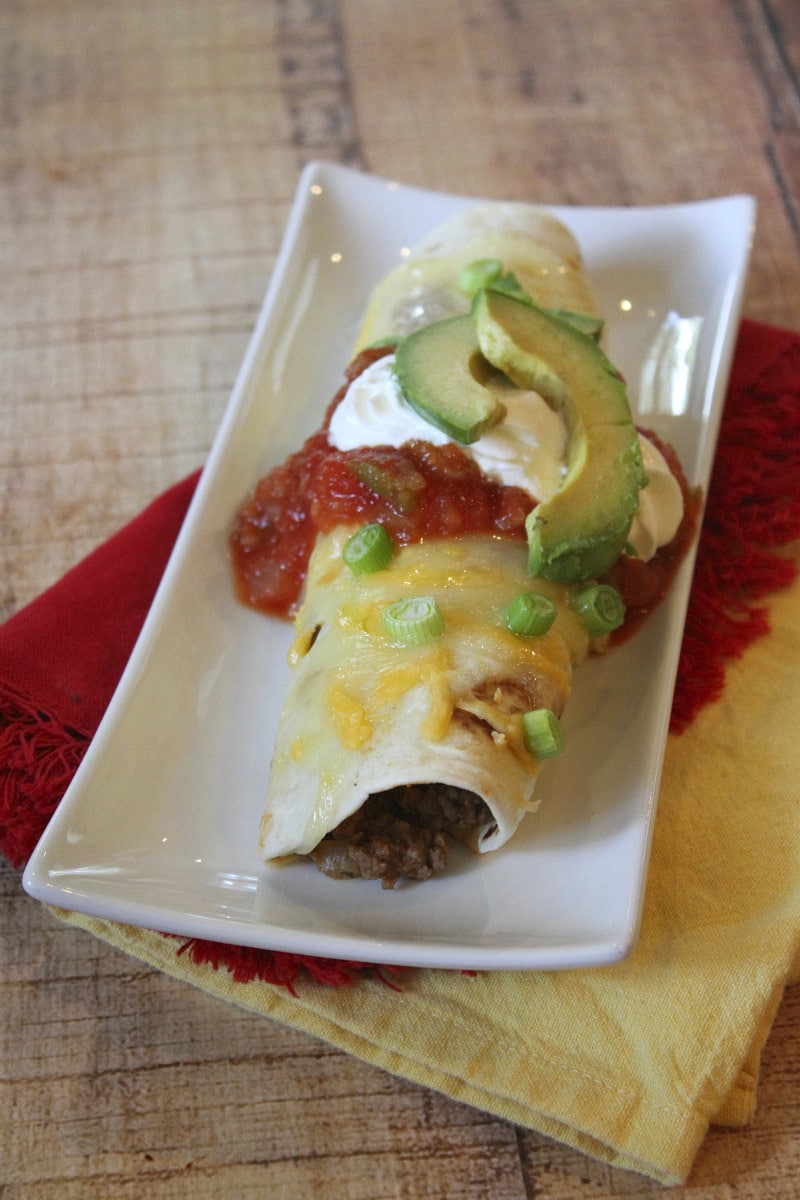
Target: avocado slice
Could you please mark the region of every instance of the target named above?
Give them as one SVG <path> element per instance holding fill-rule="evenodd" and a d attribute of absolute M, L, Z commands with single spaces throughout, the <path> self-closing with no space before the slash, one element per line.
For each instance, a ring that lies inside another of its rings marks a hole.
<path fill-rule="evenodd" d="M 398 344 L 395 357 L 395 373 L 405 399 L 424 419 L 460 444 L 472 444 L 487 429 L 501 420 L 505 412 L 503 404 L 482 381 L 492 371 L 480 352 L 474 323 L 468 313 L 429 324 L 409 335 Z"/>
<path fill-rule="evenodd" d="M 529 294 L 523 289 L 514 273 L 502 274 L 502 265 L 496 275 L 490 275 L 491 268 L 486 268 L 488 278 L 482 285 L 473 289 L 469 293 L 473 298 L 480 290 L 489 289 L 501 292 L 540 308 Z M 591 336 L 595 341 L 599 341 L 604 327 L 604 319 L 593 314 L 577 312 L 557 307 L 551 307 L 543 310 L 573 325 L 581 331 Z M 463 269 L 468 280 L 470 271 L 475 277 L 480 278 L 480 269 L 485 264 L 496 263 L 500 260 L 479 260 Z"/>
<path fill-rule="evenodd" d="M 563 414 L 568 433 L 566 473 L 559 490 L 533 508 L 527 520 L 530 574 L 564 582 L 596 578 L 609 568 L 623 550 L 645 479 L 637 432 L 632 419 L 624 383 L 593 337 L 551 312 L 498 291 L 485 290 L 477 295 L 472 310 L 479 346 L 485 358 L 522 388 L 534 390 Z"/>
<path fill-rule="evenodd" d="M 591 337 L 593 341 L 598 342 L 602 335 L 604 327 L 604 319 L 591 314 L 580 313 L 557 308 L 549 309 L 550 314 L 566 322 Z"/>

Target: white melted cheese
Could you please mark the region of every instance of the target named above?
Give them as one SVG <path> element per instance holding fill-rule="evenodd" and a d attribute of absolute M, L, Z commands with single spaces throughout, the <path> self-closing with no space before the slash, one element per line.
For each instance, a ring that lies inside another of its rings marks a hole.
<path fill-rule="evenodd" d="M 510 384 L 493 388 L 507 410 L 504 420 L 471 445 L 459 447 L 491 478 L 504 485 L 520 487 L 539 502 L 556 492 L 564 479 L 567 432 L 562 419 L 537 393 L 520 389 Z M 372 364 L 353 381 L 331 419 L 329 434 L 332 444 L 341 451 L 376 445 L 398 447 L 417 438 L 441 446 L 452 439 L 422 418 L 405 400 L 394 373 L 394 356 L 389 354 Z M 648 560 L 675 535 L 683 514 L 683 502 L 680 488 L 659 450 L 646 438 L 639 435 L 648 485 L 640 494 L 640 506 L 629 535 L 629 543 L 640 559 Z"/>

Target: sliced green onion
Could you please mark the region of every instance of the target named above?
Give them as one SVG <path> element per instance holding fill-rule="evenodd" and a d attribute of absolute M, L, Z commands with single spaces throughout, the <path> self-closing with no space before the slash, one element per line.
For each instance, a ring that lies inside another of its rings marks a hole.
<path fill-rule="evenodd" d="M 522 717 L 523 735 L 526 748 L 534 756 L 539 759 L 553 757 L 561 753 L 564 747 L 565 739 L 563 728 L 556 714 L 551 709 L 541 708 L 524 713 Z"/>
<path fill-rule="evenodd" d="M 359 575 L 380 571 L 388 565 L 394 555 L 394 544 L 390 535 L 383 525 L 377 522 L 365 525 L 349 537 L 345 543 L 342 553 L 344 561 L 354 574 Z"/>
<path fill-rule="evenodd" d="M 399 600 L 390 605 L 383 613 L 384 626 L 391 637 L 405 645 L 425 645 L 435 640 L 444 633 L 445 624 L 443 616 L 435 598 L 427 596 L 421 596 Z"/>
<path fill-rule="evenodd" d="M 497 258 L 484 258 L 470 262 L 461 270 L 458 280 L 458 288 L 464 294 L 471 297 L 481 290 L 490 286 L 503 274 L 503 263 Z"/>
<path fill-rule="evenodd" d="M 570 605 L 578 615 L 590 637 L 597 637 L 611 632 L 623 624 L 625 613 L 625 608 L 620 594 L 613 586 L 600 584 L 575 592 L 570 599 Z"/>
<path fill-rule="evenodd" d="M 557 608 L 553 601 L 541 592 L 525 591 L 515 597 L 503 612 L 506 626 L 515 634 L 526 637 L 542 635 L 552 626 L 557 614 Z"/>

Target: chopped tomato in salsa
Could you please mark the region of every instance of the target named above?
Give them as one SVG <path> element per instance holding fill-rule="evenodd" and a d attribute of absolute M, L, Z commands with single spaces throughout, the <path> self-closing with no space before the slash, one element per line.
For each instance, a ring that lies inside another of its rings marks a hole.
<path fill-rule="evenodd" d="M 333 411 L 347 389 L 344 385 L 329 408 L 322 429 L 310 437 L 301 449 L 263 478 L 240 507 L 230 539 L 238 596 L 247 604 L 274 615 L 288 615 L 299 598 L 316 534 L 332 531 L 338 525 L 380 521 L 400 545 L 426 538 L 485 532 L 524 539 L 524 521 L 533 501 L 523 489 L 504 486 L 488 478 L 454 443 L 438 446 L 415 440 L 399 448 L 388 446 L 339 451 L 330 444 L 326 431 Z M 390 348 L 361 353 L 347 373 L 347 383 Z"/>
<path fill-rule="evenodd" d="M 424 441 L 412 441 L 399 448 L 385 446 L 339 451 L 330 444 L 327 431 L 332 413 L 354 377 L 392 349 L 388 346 L 361 352 L 346 372 L 346 381 L 329 406 L 321 429 L 308 438 L 302 448 L 260 480 L 240 507 L 229 539 L 237 594 L 245 604 L 273 615 L 289 616 L 299 599 L 317 533 L 327 533 L 339 525 L 380 521 L 401 545 L 428 537 L 448 537 L 477 533 L 525 539 L 524 519 L 536 501 L 527 492 L 492 481 L 452 442 L 439 447 Z M 664 595 L 690 541 L 699 509 L 699 498 L 693 502 L 674 453 L 655 439 L 680 481 L 686 503 L 685 519 L 673 542 L 648 563 L 623 556 L 608 577 L 621 592 L 632 616 L 651 610 Z"/>

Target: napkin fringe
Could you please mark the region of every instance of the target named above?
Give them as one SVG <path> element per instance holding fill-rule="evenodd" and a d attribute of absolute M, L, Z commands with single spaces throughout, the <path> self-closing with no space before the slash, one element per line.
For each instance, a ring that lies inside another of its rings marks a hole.
<path fill-rule="evenodd" d="M 43 830 L 72 779 L 84 755 L 90 739 L 79 731 L 64 724 L 0 682 L 0 763 L 4 764 L 0 776 L 0 846 L 14 868 L 20 869 L 32 853 Z"/>
<path fill-rule="evenodd" d="M 365 972 L 373 974 L 391 989 L 397 991 L 402 990 L 389 976 L 400 974 L 404 968 L 308 956 L 299 954 L 223 944 L 196 938 L 192 938 L 184 941 L 177 951 L 178 958 L 186 953 L 195 966 L 210 965 L 215 971 L 224 967 L 236 983 L 262 982 L 285 987 L 294 996 L 298 996 L 294 983 L 305 970 L 315 982 L 334 988 L 351 985 Z"/>
<path fill-rule="evenodd" d="M 63 723 L 0 682 L 0 807 L 0 846 L 14 869 L 21 869 L 33 851 L 42 832 L 69 785 L 89 745 L 90 737 Z M 197 966 L 208 964 L 215 970 L 225 968 L 235 983 L 262 982 L 282 986 L 296 997 L 295 983 L 304 972 L 316 982 L 332 988 L 351 985 L 367 971 L 394 990 L 401 990 L 388 976 L 400 973 L 400 968 L 236 946 L 194 938 L 182 941 L 176 955 L 185 955 Z"/>

